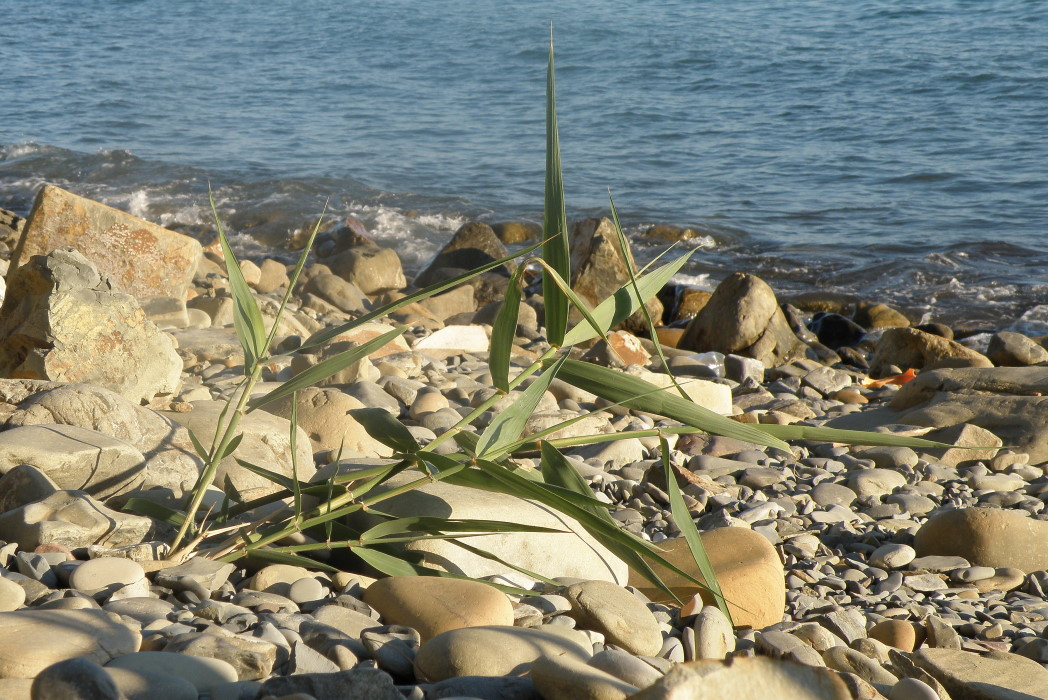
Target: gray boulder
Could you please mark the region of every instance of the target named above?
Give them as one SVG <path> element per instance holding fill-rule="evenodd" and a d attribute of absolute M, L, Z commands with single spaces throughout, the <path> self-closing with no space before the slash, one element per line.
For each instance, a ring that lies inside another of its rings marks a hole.
<path fill-rule="evenodd" d="M 0 311 L 0 376 L 87 383 L 108 388 L 136 402 L 148 401 L 157 394 L 174 393 L 179 388 L 182 365 L 171 338 L 157 329 L 132 296 L 112 291 L 111 285 L 84 256 L 72 249 L 59 249 L 46 256 L 34 256 L 10 275 L 8 291 Z"/>

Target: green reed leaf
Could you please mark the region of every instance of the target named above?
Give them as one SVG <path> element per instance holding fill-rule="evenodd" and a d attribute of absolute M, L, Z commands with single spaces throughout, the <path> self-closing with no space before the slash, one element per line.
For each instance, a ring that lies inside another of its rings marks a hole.
<path fill-rule="evenodd" d="M 559 377 L 573 385 L 626 407 L 664 416 L 709 433 L 772 447 L 790 452 L 788 444 L 761 429 L 765 427 L 739 423 L 675 395 L 668 390 L 656 391 L 659 387 L 641 379 L 615 370 L 579 361 L 568 360 L 560 370 Z"/>
<path fill-rule="evenodd" d="M 484 533 L 529 532 L 561 533 L 563 530 L 503 521 L 472 519 L 450 519 L 426 516 L 414 516 L 397 518 L 378 524 L 361 534 L 360 541 L 366 545 L 373 541 L 411 532 L 421 532 L 429 534 L 454 533 L 458 536 L 464 533 Z"/>
<path fill-rule="evenodd" d="M 509 369 L 522 293 L 521 288 L 521 279 L 526 265 L 520 265 L 511 278 L 502 304 L 492 327 L 489 357 L 489 367 L 494 387 L 504 392 L 509 392 Z"/>
<path fill-rule="evenodd" d="M 780 425 L 769 424 L 761 425 L 760 429 L 770 435 L 787 440 L 807 440 L 871 446 L 901 446 L 915 448 L 938 449 L 951 449 L 957 446 L 911 436 L 893 435 L 895 434 L 797 425 Z"/>
<path fill-rule="evenodd" d="M 245 281 L 237 259 L 233 253 L 218 215 L 213 193 L 209 188 L 209 196 L 230 283 L 230 290 L 234 303 L 234 325 L 237 336 L 245 354 L 245 374 L 249 376 L 261 359 L 265 348 L 266 334 L 265 326 L 257 303 L 250 288 Z"/>
<path fill-rule="evenodd" d="M 675 260 L 661 266 L 636 280 L 636 284 L 628 283 L 597 305 L 591 312 L 598 328 L 612 329 L 639 309 L 644 307 L 644 302 L 657 294 L 684 265 L 691 256 L 693 251 L 689 251 Z M 580 321 L 565 335 L 563 346 L 573 346 L 598 336 L 591 323 Z"/>
<path fill-rule="evenodd" d="M 412 434 L 400 421 L 396 419 L 386 410 L 377 408 L 350 409 L 349 415 L 360 424 L 371 437 L 394 450 L 403 453 L 415 453 L 421 448 Z"/>
<path fill-rule="evenodd" d="M 406 331 L 407 326 L 401 326 L 364 343 L 337 354 L 305 370 L 264 396 L 251 400 L 249 412 L 264 405 L 322 381 L 342 370 L 382 347 Z"/>
<path fill-rule="evenodd" d="M 670 449 L 665 437 L 659 436 L 661 459 L 667 484 L 666 488 L 672 517 L 686 542 L 709 590 L 715 598 L 718 607 L 728 620 L 732 620 L 731 614 L 720 587 L 715 572 L 707 554 L 698 531 L 684 501 L 672 466 L 669 459 Z"/>
<path fill-rule="evenodd" d="M 557 120 L 553 36 L 551 28 L 547 73 L 546 104 L 546 168 L 543 225 L 543 244 L 542 257 L 549 267 L 556 271 L 562 279 L 570 281 L 570 258 L 565 201 Z M 568 320 L 568 299 L 558 284 L 552 284 L 548 270 L 543 277 L 542 289 L 545 307 L 545 321 L 549 342 L 555 346 L 562 346 Z"/>
<path fill-rule="evenodd" d="M 476 448 L 476 453 L 481 456 L 500 451 L 505 446 L 513 443 L 520 438 L 528 421 L 562 365 L 567 356 L 565 355 L 553 363 L 540 375 L 533 379 L 532 383 L 523 391 L 519 399 L 501 413 L 497 414 L 481 435 Z"/>
<path fill-rule="evenodd" d="M 610 330 L 610 326 L 606 326 L 597 320 L 588 306 L 570 287 L 566 280 L 553 268 L 544 261 L 538 259 L 537 263 L 544 268 L 544 280 L 551 280 L 571 303 L 581 314 L 593 333 L 593 337 L 598 336 L 607 341 L 606 332 Z M 556 345 L 551 339 L 551 345 Z M 546 307 L 548 317 L 548 303 Z"/>

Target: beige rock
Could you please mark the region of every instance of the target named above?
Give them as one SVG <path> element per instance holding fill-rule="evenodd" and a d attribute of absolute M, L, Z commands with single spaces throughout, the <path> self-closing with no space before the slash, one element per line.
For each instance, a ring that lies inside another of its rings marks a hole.
<path fill-rule="evenodd" d="M 354 284 L 334 274 L 319 274 L 310 278 L 305 286 L 305 290 L 316 295 L 339 310 L 349 313 L 363 313 L 367 307 L 367 299 L 363 292 Z"/>
<path fill-rule="evenodd" d="M 26 597 L 25 590 L 15 582 L 9 579 L 0 577 L 0 612 L 6 612 L 19 609 L 25 603 Z"/>
<path fill-rule="evenodd" d="M 853 318 L 855 322 L 867 329 L 898 327 L 910 327 L 910 321 L 906 316 L 897 310 L 881 303 L 860 303 Z"/>
<path fill-rule="evenodd" d="M 417 629 L 423 642 L 446 631 L 468 627 L 489 626 L 513 626 L 513 607 L 505 594 L 485 584 L 473 581 L 424 577 L 392 577 L 378 580 L 367 588 L 363 600 L 378 611 L 386 624 L 404 625 Z"/>
<path fill-rule="evenodd" d="M 382 624 L 379 620 L 352 609 L 333 604 L 319 606 L 312 614 L 316 620 L 326 625 L 333 627 L 355 639 L 359 639 L 362 630 L 378 627 Z"/>
<path fill-rule="evenodd" d="M 573 519 L 530 500 L 508 495 L 435 482 L 383 502 L 383 512 L 402 517 L 426 515 L 449 518 L 498 520 L 552 528 L 563 531 L 558 533 L 524 532 L 498 533 L 470 538 L 470 544 L 511 563 L 550 577 L 567 576 L 584 579 L 598 579 L 624 583 L 627 577 L 627 566 L 590 535 Z M 404 545 L 407 550 L 422 553 L 424 563 L 475 578 L 506 573 L 506 568 L 495 562 L 473 554 L 442 540 L 422 540 Z M 393 488 L 418 478 L 418 473 L 406 471 L 383 484 L 383 488 Z M 360 526 L 370 526 L 378 523 L 360 513 Z"/>
<path fill-rule="evenodd" d="M 199 693 L 209 693 L 213 689 L 223 684 L 238 681 L 237 672 L 229 663 L 220 659 L 208 658 L 179 653 L 160 651 L 144 651 L 136 653 L 125 653 L 114 658 L 105 665 L 107 669 L 120 669 L 136 672 L 160 673 L 178 676 L 192 683 Z"/>
<path fill-rule="evenodd" d="M 291 425 L 289 421 L 261 410 L 257 410 L 244 415 L 237 429 L 244 436 L 235 454 L 227 456 L 219 465 L 214 483 L 223 484 L 227 476 L 243 497 L 248 500 L 277 491 L 280 487 L 268 480 L 240 466 L 235 460 L 239 458 L 290 477 L 292 473 L 290 434 Z M 188 412 L 164 412 L 164 415 L 192 431 L 204 445 L 210 445 L 218 428 L 219 418 L 226 404 L 220 401 L 202 401 L 192 402 L 192 410 Z M 299 480 L 308 480 L 315 472 L 309 437 L 301 428 L 297 428 L 297 466 Z"/>
<path fill-rule="evenodd" d="M 844 681 L 834 672 L 824 668 L 815 668 L 797 663 L 757 656 L 732 659 L 726 662 L 710 661 L 699 661 L 675 665 L 662 680 L 632 696 L 630 700 L 695 700 L 707 698 L 730 698 L 734 700 L 768 700 L 773 697 L 794 700 L 854 700 L 854 696 Z"/>
<path fill-rule="evenodd" d="M 442 359 L 451 355 L 466 353 L 485 353 L 489 350 L 490 341 L 485 331 L 481 326 L 451 325 L 436 331 L 416 343 L 415 349 L 426 354 Z"/>
<path fill-rule="evenodd" d="M 722 660 L 735 649 L 736 643 L 731 623 L 723 613 L 716 606 L 705 606 L 699 612 L 692 626 L 695 632 L 695 659 L 707 659 Z"/>
<path fill-rule="evenodd" d="M 163 489 L 176 499 L 193 487 L 202 462 L 196 455 L 187 430 L 171 420 L 112 391 L 85 384 L 52 385 L 42 382 L 36 384 L 37 391 L 17 402 L 17 408 L 7 419 L 8 426 L 23 426 L 49 424 L 76 426 L 98 432 L 134 446 L 143 453 L 146 460 L 140 489 Z M 1 384 L 16 380 L 0 380 Z"/>
<path fill-rule="evenodd" d="M 354 284 L 365 294 L 378 294 L 386 291 L 403 289 L 407 284 L 399 257 L 394 250 L 375 246 L 357 246 L 324 260 L 333 273 Z"/>
<path fill-rule="evenodd" d="M 746 528 L 731 527 L 717 529 L 702 533 L 701 538 L 731 612 L 735 627 L 746 626 L 759 629 L 781 621 L 785 607 L 786 586 L 782 565 L 774 548 L 762 535 Z M 660 543 L 665 558 L 700 581 L 703 579 L 683 538 L 677 538 Z M 678 597 L 685 601 L 699 593 L 706 604 L 713 604 L 712 596 L 680 577 L 656 565 L 652 565 L 656 572 Z M 630 571 L 630 583 L 655 602 L 665 600 L 665 595 L 637 573 Z"/>
<path fill-rule="evenodd" d="M 165 652 L 178 653 L 208 659 L 215 659 L 225 661 L 235 669 L 239 680 L 263 680 L 271 674 L 276 658 L 276 647 L 273 643 L 261 640 L 235 636 L 221 636 L 210 634 L 187 633 L 171 639 L 164 648 Z"/>
<path fill-rule="evenodd" d="M 991 337 L 987 351 L 987 356 L 996 366 L 1027 366 L 1048 361 L 1048 350 L 1022 334 L 1002 330 Z"/>
<path fill-rule="evenodd" d="M 96 202 L 78 196 L 52 185 L 45 185 L 38 194 L 22 235 L 12 257 L 11 270 L 25 264 L 32 255 L 45 255 L 61 247 L 72 246 L 97 265 L 99 270 L 111 280 L 115 289 L 142 299 L 159 296 L 184 298 L 202 254 L 201 245 L 195 240 Z"/>
<path fill-rule="evenodd" d="M 196 687 L 190 682 L 178 676 L 168 673 L 151 672 L 144 670 L 131 670 L 113 667 L 108 667 L 104 669 L 113 680 L 119 690 L 129 700 L 158 700 L 162 698 L 166 700 L 197 700 L 199 694 Z"/>
<path fill-rule="evenodd" d="M 256 288 L 261 278 L 261 269 L 251 260 L 244 259 L 239 261 L 239 267 L 246 283 L 252 288 Z"/>
<path fill-rule="evenodd" d="M 581 633 L 563 627 L 551 626 L 536 628 L 487 626 L 463 628 L 448 631 L 434 637 L 420 647 L 415 658 L 416 674 L 421 681 L 434 682 L 458 676 L 491 676 L 520 675 L 527 672 L 535 660 L 543 656 L 569 656 L 584 662 L 592 656 L 591 647 Z"/>
<path fill-rule="evenodd" d="M 923 438 L 957 446 L 949 449 L 932 449 L 927 452 L 934 455 L 937 462 L 951 466 L 957 466 L 962 463 L 983 460 L 988 461 L 994 457 L 1003 443 L 1000 437 L 985 429 L 973 424 L 962 423 L 926 433 Z"/>
<path fill-rule="evenodd" d="M 677 381 L 684 391 L 694 402 L 703 407 L 722 415 L 729 415 L 733 413 L 732 395 L 730 388 L 726 385 L 692 377 L 678 376 Z M 677 389 L 673 387 L 673 379 L 667 374 L 648 371 L 640 367 L 629 367 L 626 372 L 657 386 L 665 388 L 670 392 L 677 393 Z"/>
<path fill-rule="evenodd" d="M 84 562 L 76 567 L 69 575 L 69 587 L 86 593 L 102 590 L 112 590 L 142 581 L 145 577 L 145 572 L 142 566 L 136 562 L 129 559 L 110 557 L 101 557 Z"/>
<path fill-rule="evenodd" d="M 911 652 L 918 647 L 925 637 L 924 628 L 906 620 L 889 619 L 878 622 L 868 632 L 870 638 L 875 639 L 887 645 L 906 652 Z"/>
<path fill-rule="evenodd" d="M 532 664 L 530 675 L 537 689 L 544 700 L 624 700 L 638 691 L 637 687 L 623 681 L 611 674 L 588 665 L 583 660 L 569 654 L 541 656 Z"/>
<path fill-rule="evenodd" d="M 919 556 L 938 555 L 954 555 L 963 557 L 974 566 L 985 566 L 997 568 L 1012 568 L 1030 572 L 1048 569 L 1048 522 L 1031 518 L 1022 511 L 987 508 L 965 508 L 940 513 L 931 517 L 918 531 L 914 539 L 914 546 Z"/>
<path fill-rule="evenodd" d="M 97 498 L 104 499 L 129 492 L 143 484 L 145 459 L 142 453 L 126 442 L 87 429 L 69 425 L 27 425 L 0 432 L 0 472 L 5 473 L 17 465 L 26 464 L 33 466 L 45 474 L 61 489 L 84 491 Z"/>
<path fill-rule="evenodd" d="M 115 656 L 136 651 L 142 639 L 138 632 L 115 622 L 102 611 L 84 610 L 20 610 L 0 613 L 0 627 L 5 631 L 0 637 L 0 678 L 33 678 L 45 668 L 57 662 L 78 657 L 83 657 L 103 665 Z"/>
<path fill-rule="evenodd" d="M 463 284 L 439 295 L 422 300 L 418 303 L 438 320 L 444 321 L 458 314 L 475 312 L 477 308 L 474 289 L 470 284 Z"/>
<path fill-rule="evenodd" d="M 83 255 L 72 249 L 59 249 L 47 255 L 31 257 L 8 278 L 9 288 L 0 311 L 0 376 L 87 383 L 108 388 L 136 402 L 151 400 L 157 394 L 176 392 L 180 384 L 182 364 L 171 338 L 150 322 L 133 296 L 112 291 L 109 283 Z"/>
<path fill-rule="evenodd" d="M 250 590 L 266 592 L 288 597 L 291 585 L 304 577 L 319 577 L 323 575 L 298 566 L 282 564 L 271 564 L 257 571 L 251 581 Z"/>
<path fill-rule="evenodd" d="M 0 531 L 5 532 L 5 538 L 19 543 L 22 548 L 30 550 L 45 544 L 59 544 L 71 549 L 96 544 L 116 547 L 137 544 L 143 541 L 154 525 L 149 518 L 122 513 L 108 508 L 85 493 L 78 491 L 58 491 L 50 496 L 0 515 Z"/>
<path fill-rule="evenodd" d="M 913 659 L 917 666 L 931 674 L 955 700 L 1031 700 L 1048 698 L 1048 671 L 1041 664 L 1018 655 L 1005 652 L 991 652 L 981 655 L 970 652 L 950 649 L 928 648 L 917 652 Z"/>
<path fill-rule="evenodd" d="M 872 375 L 879 376 L 886 374 L 890 366 L 896 366 L 903 369 L 923 369 L 929 366 L 949 361 L 955 363 L 960 362 L 964 364 L 952 366 L 983 367 L 992 367 L 990 360 L 983 355 L 952 340 L 911 328 L 893 328 L 884 332 L 877 344 L 877 348 L 871 360 L 870 370 Z"/>
<path fill-rule="evenodd" d="M 642 656 L 656 656 L 661 649 L 663 641 L 658 622 L 642 601 L 624 588 L 606 581 L 585 581 L 564 588 L 560 593 L 571 602 L 572 608 L 569 614 L 575 619 L 579 628 L 601 632 L 607 641 L 629 652 Z"/>
<path fill-rule="evenodd" d="M 258 281 L 255 286 L 256 290 L 262 294 L 267 294 L 287 285 L 289 281 L 285 264 L 273 259 L 268 258 L 263 260 L 260 266 L 260 276 Z"/>
<path fill-rule="evenodd" d="M 768 367 L 777 366 L 804 354 L 804 345 L 791 330 L 770 286 L 758 277 L 742 273 L 733 273 L 720 284 L 704 307 L 689 324 L 677 347 L 701 352 L 714 351 L 758 359 Z"/>
<path fill-rule="evenodd" d="M 494 232 L 501 242 L 505 244 L 512 244 L 524 242 L 537 238 L 541 236 L 542 230 L 540 225 L 530 222 L 511 221 L 492 224 L 491 226 Z"/>
<path fill-rule="evenodd" d="M 597 219 L 591 218 L 579 222 L 573 227 L 570 239 L 571 263 L 571 288 L 584 300 L 594 307 L 630 281 L 627 263 L 623 258 L 619 242 L 612 221 L 606 218 Z M 647 324 L 643 313 L 639 310 L 622 323 L 620 327 L 632 332 L 646 332 Z M 654 297 L 645 303 L 651 316 L 657 322 L 662 316 L 662 303 Z M 583 320 L 580 313 L 573 310 L 571 318 L 576 322 Z M 635 265 L 630 251 L 630 262 Z"/>
<path fill-rule="evenodd" d="M 365 430 L 348 412 L 355 409 L 364 408 L 364 404 L 355 398 L 334 388 L 310 387 L 297 392 L 297 418 L 299 428 L 306 433 L 319 449 L 342 450 L 343 456 L 376 457 L 389 457 L 393 450 L 371 437 Z M 291 419 L 291 396 L 266 405 L 266 411 L 282 418 Z"/>

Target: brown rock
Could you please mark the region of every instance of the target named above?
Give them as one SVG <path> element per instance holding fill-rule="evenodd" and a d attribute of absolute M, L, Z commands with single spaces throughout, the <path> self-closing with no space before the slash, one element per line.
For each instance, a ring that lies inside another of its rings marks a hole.
<path fill-rule="evenodd" d="M 405 625 L 416 629 L 424 642 L 444 632 L 454 629 L 492 625 L 513 626 L 513 607 L 506 595 L 490 586 L 474 581 L 426 577 L 390 577 L 371 584 L 365 591 L 364 600 L 379 612 L 386 624 Z"/>
<path fill-rule="evenodd" d="M 966 508 L 939 513 L 930 518 L 918 531 L 914 539 L 914 546 L 919 556 L 938 555 L 954 555 L 963 557 L 973 565 L 997 568 L 1013 568 L 1028 572 L 1048 570 L 1048 521 L 1037 520 L 1015 511 L 990 508 Z"/>
<path fill-rule="evenodd" d="M 772 699 L 809 700 L 854 700 L 855 696 L 841 676 L 827 668 L 817 668 L 793 662 L 757 656 L 736 658 L 726 661 L 698 661 L 675 665 L 659 682 L 632 696 L 630 700 L 681 700 L 701 698 L 730 698 L 734 700 L 768 700 Z"/>
<path fill-rule="evenodd" d="M 734 273 L 724 280 L 716 289 L 706 305 L 690 323 L 678 347 L 698 351 L 714 351 L 759 359 L 768 367 L 778 366 L 804 354 L 804 345 L 791 330 L 771 288 L 762 280 L 755 276 L 742 273 Z"/>
<path fill-rule="evenodd" d="M 884 332 L 879 341 L 875 352 L 871 360 L 871 374 L 878 376 L 888 373 L 888 367 L 895 366 L 904 369 L 923 369 L 946 362 L 963 362 L 964 365 L 952 364 L 951 366 L 992 367 L 990 360 L 981 354 L 954 341 L 911 328 L 893 328 Z"/>
<path fill-rule="evenodd" d="M 541 235 L 542 230 L 540 225 L 530 222 L 512 221 L 492 224 L 492 229 L 501 242 L 508 245 L 525 242 L 537 238 Z"/>
<path fill-rule="evenodd" d="M 202 254 L 201 245 L 195 240 L 96 202 L 78 196 L 52 185 L 45 185 L 38 194 L 19 242 L 14 251 L 10 267 L 12 272 L 34 255 L 45 255 L 59 248 L 72 246 L 97 265 L 100 271 L 110 279 L 115 290 L 143 299 L 158 296 L 184 298 Z"/>
<path fill-rule="evenodd" d="M 673 316 L 672 321 L 680 321 L 693 318 L 704 309 L 713 294 L 711 291 L 693 288 L 683 287 L 678 289 L 677 300 L 677 304 Z"/>
<path fill-rule="evenodd" d="M 362 246 L 348 249 L 338 255 L 325 259 L 325 263 L 333 273 L 354 284 L 365 294 L 377 294 L 392 290 L 398 290 L 408 286 L 399 257 L 394 250 L 375 246 Z"/>
<path fill-rule="evenodd" d="M 613 294 L 630 280 L 627 263 L 623 258 L 619 243 L 612 223 L 608 218 L 596 219 L 587 219 L 579 222 L 573 227 L 570 240 L 572 280 L 571 287 L 584 301 L 594 306 Z M 623 322 L 620 327 L 628 331 L 647 333 L 647 324 L 643 312 L 639 310 Z M 645 303 L 652 319 L 658 325 L 662 317 L 663 304 L 654 297 Z M 582 320 L 582 315 L 573 309 L 571 317 L 573 322 Z M 633 263 L 631 251 L 629 263 Z"/>
<path fill-rule="evenodd" d="M 860 303 L 852 320 L 867 329 L 897 327 L 910 327 L 910 321 L 899 311 L 881 303 Z"/>
<path fill-rule="evenodd" d="M 730 527 L 712 530 L 701 534 L 704 547 L 716 574 L 723 593 L 728 602 L 735 626 L 759 629 L 781 621 L 785 607 L 785 579 L 782 566 L 774 547 L 761 535 L 748 529 Z M 683 538 L 677 538 L 660 543 L 664 558 L 702 582 L 702 577 Z M 682 578 L 654 564 L 655 573 L 684 601 L 699 593 L 707 605 L 715 603 L 710 595 Z M 631 571 L 629 583 L 654 601 L 667 601 L 664 594 L 636 572 Z"/>
<path fill-rule="evenodd" d="M 950 466 L 957 466 L 966 462 L 992 459 L 1003 444 L 1001 438 L 987 430 L 976 425 L 964 423 L 932 431 L 923 435 L 927 439 L 957 446 L 949 449 L 929 449 L 928 453 L 936 456 L 936 461 Z"/>
<path fill-rule="evenodd" d="M 987 351 L 987 356 L 995 365 L 1012 367 L 1025 366 L 1048 362 L 1048 350 L 1026 336 L 1018 333 L 1001 331 L 991 337 Z"/>
<path fill-rule="evenodd" d="M 925 635 L 924 628 L 906 620 L 889 619 L 877 623 L 868 631 L 868 636 L 894 648 L 907 652 L 911 652 L 918 647 L 923 640 Z"/>

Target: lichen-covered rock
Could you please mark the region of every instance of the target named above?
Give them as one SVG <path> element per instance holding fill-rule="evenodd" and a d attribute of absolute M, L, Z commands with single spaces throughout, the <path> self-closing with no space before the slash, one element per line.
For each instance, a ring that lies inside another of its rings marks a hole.
<path fill-rule="evenodd" d="M 109 282 L 88 259 L 74 249 L 59 249 L 45 256 L 34 256 L 9 277 L 10 286 L 0 312 L 0 376 L 86 383 L 106 388 L 137 402 L 148 401 L 158 394 L 173 393 L 179 388 L 182 364 L 171 338 L 160 331 L 146 316 L 133 296 L 113 291 Z"/>
<path fill-rule="evenodd" d="M 126 213 L 71 193 L 53 185 L 45 185 L 38 194 L 11 261 L 12 270 L 25 263 L 33 256 L 47 254 L 57 249 L 71 245 L 94 263 L 102 274 L 108 277 L 116 290 L 143 299 L 160 296 L 184 298 L 202 255 L 201 245 L 197 241 Z"/>

